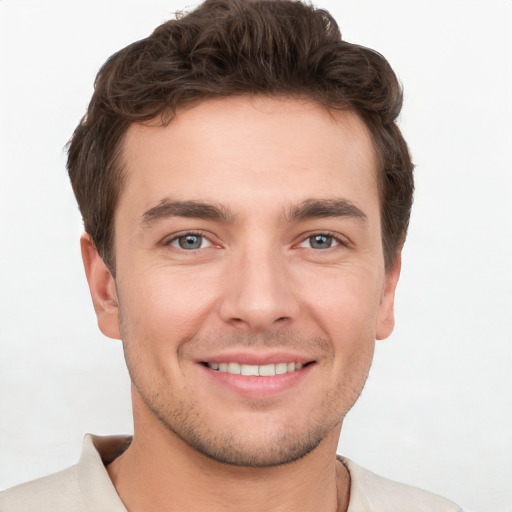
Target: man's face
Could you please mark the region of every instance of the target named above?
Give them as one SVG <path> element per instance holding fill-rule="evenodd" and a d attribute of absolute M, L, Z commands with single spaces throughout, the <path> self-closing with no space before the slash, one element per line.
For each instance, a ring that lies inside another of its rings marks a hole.
<path fill-rule="evenodd" d="M 213 459 L 239 465 L 273 465 L 292 461 L 310 452 L 325 439 L 336 440 L 344 417 L 359 395 L 369 371 L 375 339 L 388 336 L 393 326 L 393 295 L 399 270 L 384 272 L 375 159 L 369 135 L 363 123 L 351 112 L 331 113 L 309 101 L 236 97 L 206 101 L 180 113 L 167 127 L 132 125 L 127 133 L 122 154 L 127 178 L 115 216 L 116 306 L 100 317 L 100 326 L 107 335 L 122 337 L 134 391 L 134 406 L 139 416 L 159 419 L 167 433 Z"/>

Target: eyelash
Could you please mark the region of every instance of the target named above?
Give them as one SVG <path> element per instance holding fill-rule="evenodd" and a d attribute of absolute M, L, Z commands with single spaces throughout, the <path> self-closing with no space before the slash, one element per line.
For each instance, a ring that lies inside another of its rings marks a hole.
<path fill-rule="evenodd" d="M 313 239 L 315 237 L 321 237 L 321 236 L 332 239 L 336 244 L 334 247 L 339 246 L 344 247 L 348 247 L 349 243 L 346 238 L 342 237 L 337 233 L 326 231 L 321 231 L 312 233 L 303 238 L 302 239 L 298 246 L 300 246 L 309 240 Z M 325 251 L 329 249 L 333 248 L 332 246 L 324 249 L 316 249 L 312 247 L 307 247 L 310 249 L 319 251 Z"/>
<path fill-rule="evenodd" d="M 312 233 L 302 238 L 298 244 L 295 244 L 295 247 L 300 247 L 309 240 L 311 240 L 315 237 L 325 237 L 333 240 L 335 243 L 334 247 L 339 246 L 346 247 L 350 244 L 345 238 L 336 233 L 322 231 L 320 232 Z M 193 237 L 195 236 L 207 241 L 210 245 L 208 247 L 216 244 L 203 232 L 197 231 L 185 231 L 176 234 L 171 238 L 164 242 L 164 245 L 173 247 L 173 242 L 177 242 L 180 238 L 185 238 L 189 236 Z M 194 253 L 198 250 L 208 248 L 206 247 L 200 247 L 193 249 L 186 249 L 182 247 L 174 247 L 177 249 L 186 252 Z M 324 248 L 305 247 L 309 249 L 321 252 L 333 248 L 332 244 L 330 247 Z"/>
<path fill-rule="evenodd" d="M 212 241 L 209 236 L 202 232 L 198 231 L 183 231 L 185 232 L 178 233 L 174 235 L 169 239 L 164 242 L 164 245 L 167 246 L 173 247 L 179 250 L 192 253 L 196 252 L 197 250 L 204 249 L 202 246 L 196 249 L 185 249 L 181 247 L 174 247 L 171 243 L 179 241 L 180 238 L 185 238 L 189 236 L 193 236 L 201 238 L 202 240 L 206 240 L 211 246 L 216 245 Z"/>

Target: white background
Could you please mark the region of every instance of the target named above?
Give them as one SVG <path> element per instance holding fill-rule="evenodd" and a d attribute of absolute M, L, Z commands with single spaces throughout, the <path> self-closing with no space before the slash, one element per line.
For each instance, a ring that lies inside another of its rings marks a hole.
<path fill-rule="evenodd" d="M 375 48 L 388 58 L 405 86 L 405 104 L 401 124 L 416 162 L 417 193 L 397 301 L 397 328 L 390 339 L 378 343 L 374 367 L 362 398 L 347 418 L 340 444 L 340 452 L 383 475 L 441 493 L 474 512 L 512 512 L 512 168 L 512 2 L 508 0 L 386 0 L 325 0 L 321 5 L 334 13 L 347 40 Z M 79 255 L 81 223 L 64 167 L 64 146 L 88 104 L 96 71 L 111 53 L 146 34 L 185 4 L 169 1 L 74 1 L 0 0 L 0 489 L 67 467 L 78 459 L 83 432 L 105 434 L 131 432 L 129 385 L 119 342 L 105 339 L 97 330 Z"/>

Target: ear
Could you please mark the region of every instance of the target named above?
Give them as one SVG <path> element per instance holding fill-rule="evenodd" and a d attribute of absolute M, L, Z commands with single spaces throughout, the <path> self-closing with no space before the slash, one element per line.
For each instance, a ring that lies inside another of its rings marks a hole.
<path fill-rule="evenodd" d="M 376 339 L 379 340 L 387 338 L 392 332 L 394 328 L 394 303 L 396 287 L 399 279 L 401 267 L 401 252 L 398 252 L 395 262 L 391 268 L 386 272 L 383 291 L 379 308 L 379 312 L 376 333 Z"/>
<path fill-rule="evenodd" d="M 82 257 L 89 287 L 100 330 L 105 335 L 111 338 L 120 339 L 119 324 L 119 313 L 117 295 L 114 279 L 110 271 L 100 256 L 90 235 L 84 232 L 80 240 Z"/>

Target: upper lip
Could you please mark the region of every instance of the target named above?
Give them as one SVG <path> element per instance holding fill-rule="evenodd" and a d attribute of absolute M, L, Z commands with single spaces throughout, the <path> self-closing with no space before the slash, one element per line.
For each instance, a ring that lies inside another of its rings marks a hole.
<path fill-rule="evenodd" d="M 242 350 L 244 351 L 233 351 L 217 353 L 198 358 L 195 362 L 202 363 L 223 363 L 236 362 L 242 364 L 262 366 L 260 365 L 283 363 L 283 362 L 290 363 L 292 362 L 304 364 L 315 361 L 315 357 L 290 351 L 269 351 L 261 352 Z"/>

